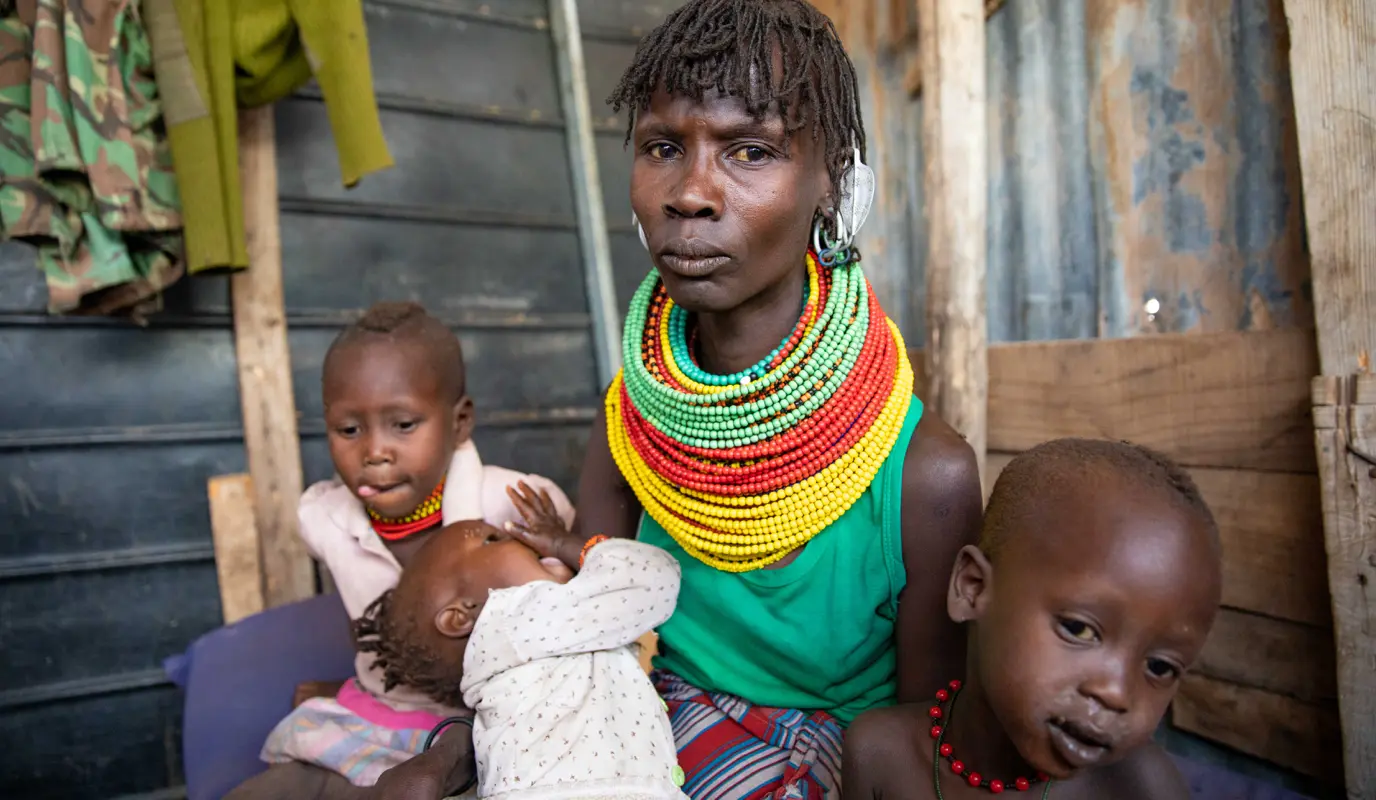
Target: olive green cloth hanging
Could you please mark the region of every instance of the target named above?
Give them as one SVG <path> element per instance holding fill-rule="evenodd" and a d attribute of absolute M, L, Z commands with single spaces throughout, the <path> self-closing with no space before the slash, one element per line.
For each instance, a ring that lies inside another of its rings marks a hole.
<path fill-rule="evenodd" d="M 394 165 L 380 128 L 361 0 L 144 0 L 144 12 L 154 51 L 156 71 L 181 198 L 188 271 L 193 273 L 214 268 L 244 268 L 247 264 L 237 146 L 237 108 L 265 105 L 285 98 L 315 75 L 324 98 L 334 136 L 344 185 L 353 187 L 363 176 Z"/>

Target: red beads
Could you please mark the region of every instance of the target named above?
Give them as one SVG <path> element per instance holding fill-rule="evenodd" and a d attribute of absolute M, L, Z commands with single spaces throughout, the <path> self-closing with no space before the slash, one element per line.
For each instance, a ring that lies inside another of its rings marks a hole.
<path fill-rule="evenodd" d="M 953 754 L 953 749 L 951 745 L 947 743 L 944 743 L 940 746 L 939 751 L 941 756 L 949 758 Z"/>
<path fill-rule="evenodd" d="M 944 702 L 948 700 L 950 696 L 946 689 L 940 689 L 936 694 L 936 699 L 940 702 Z"/>
<path fill-rule="evenodd" d="M 992 780 L 987 788 L 990 792 L 994 794 L 1002 793 L 1005 788 L 1004 782 L 997 780 Z"/>
<path fill-rule="evenodd" d="M 1018 777 L 1016 780 L 1014 785 L 1018 791 L 1027 791 L 1030 787 L 1030 782 L 1025 777 Z"/>
<path fill-rule="evenodd" d="M 934 725 L 931 730 L 933 738 L 937 740 L 936 751 L 940 758 L 948 760 L 952 772 L 962 777 L 968 785 L 974 788 L 982 788 L 993 794 L 1001 794 L 1006 790 L 1014 788 L 1018 791 L 1027 791 L 1033 783 L 1026 777 L 1019 777 L 1009 785 L 1000 780 L 988 780 L 978 772 L 968 769 L 965 763 L 955 758 L 953 746 L 943 740 L 944 728 L 939 725 Z M 937 700 L 943 703 L 949 700 L 953 703 L 962 685 L 959 680 L 953 680 L 948 685 L 949 691 L 945 687 L 936 693 Z M 934 720 L 943 717 L 948 719 L 952 716 L 949 710 L 945 711 L 939 705 L 929 708 L 929 714 Z M 1039 781 L 1045 782 L 1051 779 L 1040 771 L 1037 775 Z"/>
<path fill-rule="evenodd" d="M 961 774 L 965 771 L 965 766 L 963 762 L 959 760 L 953 760 L 951 763 L 951 769 L 956 774 Z"/>
<path fill-rule="evenodd" d="M 976 772 L 972 772 L 967 776 L 967 780 L 970 786 L 977 788 L 981 786 L 982 780 L 982 776 Z"/>
<path fill-rule="evenodd" d="M 942 719 L 943 713 L 939 706 L 934 706 L 929 709 L 929 716 L 933 719 Z"/>
<path fill-rule="evenodd" d="M 950 689 L 953 691 L 959 691 L 962 686 L 962 682 L 959 680 L 952 680 L 949 684 Z"/>
<path fill-rule="evenodd" d="M 931 728 L 930 732 L 931 738 L 936 739 L 940 738 L 942 734 L 943 730 L 941 726 L 937 725 Z"/>

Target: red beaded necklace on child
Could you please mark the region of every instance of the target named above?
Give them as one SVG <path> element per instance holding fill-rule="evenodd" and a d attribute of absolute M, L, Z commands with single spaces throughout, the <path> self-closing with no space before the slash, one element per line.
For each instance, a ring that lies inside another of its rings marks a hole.
<path fill-rule="evenodd" d="M 944 719 L 949 726 L 953 713 L 954 704 L 962 685 L 961 681 L 953 680 L 948 685 L 949 689 L 943 688 L 936 693 L 937 704 L 928 709 L 933 723 L 930 733 L 935 742 L 933 761 L 933 775 L 934 789 L 938 800 L 944 800 L 940 787 L 941 759 L 949 760 L 951 772 L 963 777 L 970 786 L 985 789 L 991 793 L 998 794 L 1010 789 L 1020 792 L 1028 791 L 1035 783 L 1046 783 L 1041 798 L 1046 800 L 1052 783 L 1049 777 L 1039 772 L 1035 778 L 1017 777 L 1011 784 L 998 780 L 989 780 L 957 758 L 951 745 L 944 742 L 946 727 L 940 723 Z M 949 702 L 944 711 L 941 704 Z"/>
<path fill-rule="evenodd" d="M 385 541 L 395 542 L 438 526 L 442 523 L 442 501 L 446 481 L 442 478 L 438 484 L 426 499 L 410 514 L 399 519 L 390 519 L 383 517 L 370 508 L 366 508 L 373 529 Z"/>

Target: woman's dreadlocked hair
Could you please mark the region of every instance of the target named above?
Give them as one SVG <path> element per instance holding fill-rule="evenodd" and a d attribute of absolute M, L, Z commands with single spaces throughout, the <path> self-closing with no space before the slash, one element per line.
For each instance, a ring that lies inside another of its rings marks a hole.
<path fill-rule="evenodd" d="M 855 70 L 830 19 L 803 0 L 692 0 L 672 14 L 640 42 L 634 60 L 607 101 L 616 113 L 627 107 L 631 112 L 626 141 L 631 139 L 637 114 L 648 108 L 652 94 L 661 88 L 671 94 L 688 95 L 700 101 L 709 90 L 744 99 L 748 112 L 761 118 L 775 103 L 790 135 L 810 124 L 814 140 L 820 135 L 824 144 L 826 165 L 834 190 L 850 162 L 854 145 L 864 157 L 866 147 Z M 776 75 L 775 53 L 783 66 Z"/>
<path fill-rule="evenodd" d="M 388 590 L 371 603 L 360 617 L 352 622 L 352 631 L 357 651 L 375 655 L 374 667 L 383 672 L 385 690 L 389 691 L 399 685 L 408 686 L 449 708 L 464 708 L 461 677 L 444 668 L 442 659 L 422 642 L 414 615 L 399 612 L 394 599 L 396 590 Z"/>

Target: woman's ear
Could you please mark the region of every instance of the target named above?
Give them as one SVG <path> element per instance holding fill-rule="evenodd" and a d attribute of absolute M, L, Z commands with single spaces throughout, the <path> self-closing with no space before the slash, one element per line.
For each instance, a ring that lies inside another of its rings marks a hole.
<path fill-rule="evenodd" d="M 967 545 L 960 550 L 952 570 L 948 592 L 948 614 L 953 621 L 959 623 L 974 621 L 982 617 L 992 596 L 993 566 L 983 552 L 977 546 Z"/>
<path fill-rule="evenodd" d="M 441 609 L 435 616 L 435 628 L 443 636 L 453 639 L 464 638 L 471 634 L 481 608 L 479 604 L 469 598 L 458 598 Z"/>

